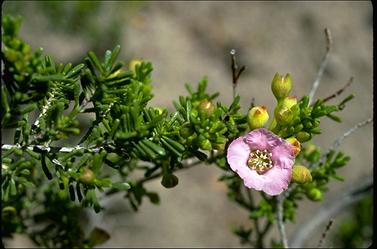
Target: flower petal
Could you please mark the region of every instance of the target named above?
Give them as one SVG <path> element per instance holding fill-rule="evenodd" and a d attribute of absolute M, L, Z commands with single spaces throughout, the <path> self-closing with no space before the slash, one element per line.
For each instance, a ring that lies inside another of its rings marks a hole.
<path fill-rule="evenodd" d="M 280 144 L 273 148 L 271 152 L 272 153 L 272 157 L 271 158 L 273 162 L 274 167 L 283 168 L 291 168 L 294 163 L 295 158 L 294 155 L 293 148 L 289 143 L 282 139 Z"/>
<path fill-rule="evenodd" d="M 246 187 L 254 189 L 258 191 L 263 191 L 269 195 L 276 195 L 281 194 L 284 190 L 288 188 L 288 185 L 291 180 L 292 168 L 295 158 L 293 148 L 288 142 L 266 129 L 262 128 L 260 129 L 255 129 L 244 137 L 240 137 L 232 142 L 229 147 L 227 156 L 228 162 L 232 170 L 236 172 L 243 180 Z M 273 165 L 273 167 L 263 174 L 259 174 L 254 170 L 250 169 L 247 163 L 251 151 L 255 150 L 266 150 L 272 154 L 271 158 Z"/>
<path fill-rule="evenodd" d="M 248 176 L 249 177 L 244 178 L 244 185 L 249 188 L 252 188 L 258 191 L 259 191 L 263 190 L 264 186 L 267 181 L 264 175 L 259 175 L 255 170 L 251 170 L 250 168 L 250 172 Z"/>
<path fill-rule="evenodd" d="M 264 128 L 260 128 L 260 129 L 253 130 L 253 131 L 247 134 L 245 138 L 245 142 L 249 145 L 252 150 L 256 150 L 257 149 L 262 150 L 266 150 L 264 149 L 270 150 L 279 143 L 280 138 L 268 130 Z"/>
<path fill-rule="evenodd" d="M 247 165 L 247 161 L 249 157 L 250 151 L 250 149 L 248 145 L 244 142 L 243 137 L 241 137 L 235 140 L 229 145 L 227 153 L 227 159 L 230 166 L 232 170 L 239 174 L 242 179 L 247 178 L 250 172 L 251 171 Z"/>
<path fill-rule="evenodd" d="M 270 170 L 264 174 L 266 181 L 266 182 L 263 189 L 262 190 L 267 194 L 272 196 L 281 194 L 282 192 L 288 188 L 288 185 L 291 180 L 291 168 L 281 168 L 275 167 Z"/>

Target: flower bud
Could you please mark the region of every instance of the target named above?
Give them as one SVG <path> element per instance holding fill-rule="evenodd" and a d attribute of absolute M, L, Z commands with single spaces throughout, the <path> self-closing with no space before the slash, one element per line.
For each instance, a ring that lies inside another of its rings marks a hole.
<path fill-rule="evenodd" d="M 304 166 L 300 165 L 294 165 L 292 169 L 292 181 L 296 183 L 302 184 L 313 181 L 312 180 L 312 177 L 309 169 Z"/>
<path fill-rule="evenodd" d="M 292 107 L 297 104 L 297 98 L 294 96 L 288 96 L 286 97 L 282 100 L 281 105 L 290 109 Z"/>
<path fill-rule="evenodd" d="M 17 210 L 12 206 L 7 206 L 2 209 L 2 219 L 7 221 L 10 220 L 16 216 L 17 216 Z"/>
<path fill-rule="evenodd" d="M 276 73 L 272 81 L 271 88 L 274 95 L 277 100 L 279 100 L 284 98 L 288 96 L 292 88 L 292 80 L 290 76 L 290 74 L 286 74 L 286 76 L 282 77 L 284 76 L 279 75 L 279 73 Z"/>
<path fill-rule="evenodd" d="M 194 131 L 191 126 L 190 124 L 186 124 L 182 126 L 180 130 L 180 136 L 184 137 L 182 138 L 187 138 L 193 134 L 194 132 Z"/>
<path fill-rule="evenodd" d="M 264 106 L 257 106 L 255 107 L 254 107 L 249 110 L 247 119 L 249 126 L 251 130 L 264 127 L 264 126 L 267 122 L 269 118 L 269 115 L 266 107 Z"/>
<path fill-rule="evenodd" d="M 87 168 L 85 168 L 81 174 L 79 180 L 80 178 L 80 181 L 86 184 L 88 184 L 92 183 L 95 178 L 95 175 L 93 171 Z"/>
<path fill-rule="evenodd" d="M 301 149 L 301 145 L 299 141 L 294 137 L 291 137 L 285 140 L 293 146 L 294 155 L 296 156 L 300 153 Z"/>
<path fill-rule="evenodd" d="M 156 113 L 157 112 L 158 115 L 162 115 L 164 111 L 164 109 L 159 107 L 155 107 L 154 109 Z"/>
<path fill-rule="evenodd" d="M 317 148 L 314 144 L 310 143 L 308 143 L 305 148 L 304 150 L 304 154 L 305 156 L 309 156 L 317 150 Z"/>
<path fill-rule="evenodd" d="M 212 147 L 213 147 L 213 149 L 221 151 L 224 151 L 226 143 L 218 144 L 220 143 L 214 143 Z"/>
<path fill-rule="evenodd" d="M 173 174 L 164 174 L 162 178 L 161 183 L 165 188 L 171 188 L 175 187 L 178 183 L 179 181 L 178 177 Z"/>
<path fill-rule="evenodd" d="M 303 151 L 304 155 L 305 158 L 311 162 L 313 162 L 317 161 L 320 157 L 320 149 L 318 147 L 311 143 L 309 143 L 305 148 Z"/>
<path fill-rule="evenodd" d="M 201 101 L 198 107 L 200 113 L 205 115 L 207 117 L 211 116 L 214 113 L 215 107 L 212 103 L 212 102 L 205 99 Z"/>
<path fill-rule="evenodd" d="M 322 193 L 319 189 L 315 188 L 313 188 L 309 190 L 306 194 L 309 199 L 313 201 L 320 201 L 322 198 Z"/>
<path fill-rule="evenodd" d="M 289 124 L 292 122 L 293 118 L 293 114 L 290 110 L 290 109 L 284 106 L 280 106 L 276 109 L 275 110 L 275 118 L 278 123 L 283 124 Z"/>
<path fill-rule="evenodd" d="M 199 147 L 204 150 L 210 150 L 212 149 L 212 145 L 211 143 L 204 135 L 200 134 L 198 138 Z"/>
<path fill-rule="evenodd" d="M 222 151 L 225 149 L 225 146 L 228 140 L 227 138 L 222 137 L 218 137 L 212 145 L 213 149 L 214 149 Z"/>
<path fill-rule="evenodd" d="M 301 131 L 297 133 L 297 140 L 302 143 L 307 141 L 311 139 L 312 135 L 311 137 L 311 134 L 308 133 L 303 131 Z"/>
<path fill-rule="evenodd" d="M 274 113 L 277 121 L 282 124 L 290 124 L 295 117 L 294 116 L 298 114 L 296 109 L 294 113 L 292 107 L 297 104 L 297 98 L 293 96 L 287 96 L 281 100 L 275 109 Z"/>
<path fill-rule="evenodd" d="M 130 61 L 129 64 L 129 70 L 135 72 L 136 68 L 136 66 L 141 64 L 142 62 L 143 61 L 138 59 L 134 59 Z"/>

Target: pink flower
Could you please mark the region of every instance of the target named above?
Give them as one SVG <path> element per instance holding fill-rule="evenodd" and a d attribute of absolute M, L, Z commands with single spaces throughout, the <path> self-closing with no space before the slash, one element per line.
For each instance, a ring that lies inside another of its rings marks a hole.
<path fill-rule="evenodd" d="M 264 128 L 260 128 L 252 131 L 244 137 L 240 137 L 233 141 L 229 146 L 227 155 L 227 159 L 231 169 L 237 173 L 243 180 L 246 187 L 256 189 L 254 190 L 262 191 L 271 196 L 280 194 L 287 188 L 290 181 L 291 181 L 292 167 L 294 163 L 294 152 L 292 146 L 283 139 Z"/>

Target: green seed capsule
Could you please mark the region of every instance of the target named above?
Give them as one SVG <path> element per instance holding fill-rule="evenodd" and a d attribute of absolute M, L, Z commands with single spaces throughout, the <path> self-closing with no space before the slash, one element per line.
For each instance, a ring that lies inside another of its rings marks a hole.
<path fill-rule="evenodd" d="M 276 99 L 279 100 L 284 98 L 288 96 L 292 88 L 292 80 L 290 74 L 286 74 L 286 76 L 283 76 L 278 73 L 276 73 L 272 81 L 271 85 L 271 89 Z"/>
<path fill-rule="evenodd" d="M 322 198 L 322 193 L 319 189 L 315 188 L 313 188 L 309 190 L 306 194 L 309 199 L 313 201 L 320 201 Z"/>

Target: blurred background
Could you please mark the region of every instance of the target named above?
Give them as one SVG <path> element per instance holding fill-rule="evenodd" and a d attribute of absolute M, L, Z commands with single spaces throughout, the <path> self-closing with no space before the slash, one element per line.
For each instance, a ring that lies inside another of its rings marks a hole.
<path fill-rule="evenodd" d="M 328 119 L 322 119 L 322 134 L 312 141 L 326 150 L 334 140 L 357 123 L 373 116 L 372 97 L 372 49 L 373 9 L 370 1 L 345 1 L 269 2 L 206 1 L 201 2 L 113 1 L 4 1 L 2 13 L 24 16 L 20 35 L 35 49 L 41 47 L 58 62 L 80 63 L 88 51 L 92 50 L 102 57 L 106 49 L 112 49 L 119 43 L 122 49 L 119 59 L 129 61 L 135 57 L 152 62 L 154 69 L 152 76 L 155 96 L 149 104 L 168 108 L 173 112 L 173 100 L 186 93 L 184 83 L 196 84 L 204 75 L 208 75 L 210 92 L 220 91 L 219 101 L 230 104 L 232 99 L 232 83 L 229 51 L 236 48 L 238 64 L 248 67 L 239 80 L 238 92 L 241 97 L 242 111 L 246 112 L 253 97 L 256 105 L 266 105 L 271 114 L 275 105 L 275 100 L 270 89 L 270 83 L 275 73 L 285 74 L 290 72 L 294 83 L 293 94 L 299 98 L 308 94 L 316 77 L 326 46 L 324 32 L 325 26 L 331 30 L 333 45 L 328 64 L 316 97 L 327 97 L 345 85 L 350 77 L 354 76 L 354 83 L 339 97 L 330 102 L 334 104 L 353 92 L 355 97 L 340 114 L 343 121 L 340 125 Z M 183 247 L 240 247 L 239 239 L 231 233 L 231 226 L 248 225 L 248 213 L 227 199 L 225 183 L 216 181 L 221 173 L 216 167 L 201 165 L 186 171 L 178 172 L 180 184 L 172 189 L 164 189 L 158 180 L 149 183 L 145 186 L 160 193 L 161 202 L 158 207 L 145 201 L 136 214 L 120 194 L 102 201 L 107 208 L 102 214 L 83 217 L 88 227 L 97 225 L 108 231 L 112 238 L 101 247 Z M 343 142 L 340 149 L 352 158 L 349 164 L 340 170 L 340 174 L 346 178 L 344 182 L 333 181 L 322 202 L 301 201 L 295 224 L 287 224 L 287 232 L 289 239 L 302 226 L 311 219 L 311 215 L 323 204 L 329 202 L 350 186 L 356 185 L 373 173 L 372 153 L 373 137 L 372 124 L 359 130 Z M 324 246 L 344 245 L 339 236 L 365 224 L 372 213 L 372 201 L 363 210 L 367 218 L 355 219 L 350 209 L 343 211 L 334 217 L 334 225 Z M 326 225 L 326 221 L 304 245 L 316 246 Z M 24 236 L 16 236 L 14 240 L 7 242 L 9 246 L 33 246 Z M 269 236 L 278 238 L 277 230 L 273 230 Z M 83 121 L 82 126 L 89 125 L 90 119 Z M 3 141 L 7 141 L 7 134 L 3 134 Z M 374 232 L 367 229 L 366 234 Z"/>

